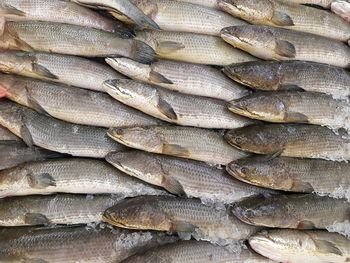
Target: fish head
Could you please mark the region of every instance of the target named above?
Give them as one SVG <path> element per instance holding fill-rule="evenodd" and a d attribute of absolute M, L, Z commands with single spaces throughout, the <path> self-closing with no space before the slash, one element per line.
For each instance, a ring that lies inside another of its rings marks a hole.
<path fill-rule="evenodd" d="M 113 139 L 125 145 L 136 149 L 145 150 L 149 152 L 158 152 L 162 151 L 163 145 L 163 140 L 161 135 L 157 132 L 156 127 L 148 126 L 149 127 L 144 127 L 122 128 L 112 128 L 108 131 L 108 135 Z"/>
<path fill-rule="evenodd" d="M 149 74 L 150 70 L 150 66 L 145 64 L 140 63 L 128 58 L 121 57 L 119 58 L 106 58 L 105 60 L 107 64 L 108 64 L 116 70 L 121 73 L 132 78 L 133 79 L 139 79 L 148 74 Z"/>
<path fill-rule="evenodd" d="M 247 86 L 263 90 L 279 89 L 278 88 L 280 81 L 280 77 L 278 73 L 278 69 L 281 63 L 279 62 L 261 62 L 251 61 L 253 62 L 248 62 L 236 64 L 233 64 L 224 68 L 224 73 L 235 81 Z"/>
<path fill-rule="evenodd" d="M 275 133 L 270 131 L 269 125 L 252 125 L 246 127 L 235 129 L 228 131 L 225 135 L 225 139 L 233 146 L 241 150 L 254 153 L 261 154 L 269 154 L 273 155 L 278 154 L 283 151 L 285 142 L 278 137 Z"/>
<path fill-rule="evenodd" d="M 235 47 L 243 50 L 263 59 L 269 60 L 273 57 L 275 57 L 275 52 L 276 40 L 273 33 L 270 28 L 266 26 L 252 25 L 242 25 L 240 26 L 234 26 L 223 28 L 220 33 L 223 40 Z"/>
<path fill-rule="evenodd" d="M 268 0 L 258 0 L 260 1 L 254 0 L 219 0 L 218 3 L 219 7 L 225 11 L 235 16 L 248 21 L 249 22 L 259 22 L 264 21 L 270 19 L 273 15 L 273 11 L 274 7 L 272 2 Z"/>
<path fill-rule="evenodd" d="M 295 222 L 293 214 L 289 211 L 283 200 L 288 198 L 286 196 L 280 195 L 276 198 L 272 196 L 267 196 L 259 195 L 257 196 L 249 197 L 241 201 L 234 204 L 232 211 L 237 218 L 246 223 L 261 226 L 272 227 L 281 226 L 287 227 L 292 225 L 290 224 Z"/>
<path fill-rule="evenodd" d="M 274 94 L 270 95 L 270 93 L 257 93 L 235 100 L 231 101 L 228 106 L 231 111 L 237 114 L 242 115 L 254 119 L 270 121 L 279 122 L 283 122 L 286 117 L 286 106 L 283 100 L 280 100 L 278 96 Z"/>
<path fill-rule="evenodd" d="M 6 52 L 0 52 L 0 71 L 6 73 L 22 73 L 27 71 L 28 72 L 32 71 L 32 66 L 35 61 L 35 56 L 30 53 L 22 52 L 4 51 Z"/>
<path fill-rule="evenodd" d="M 158 159 L 156 155 L 150 153 L 146 153 L 141 151 L 127 151 L 125 152 L 119 152 L 111 153 L 106 156 L 106 160 L 114 166 L 127 174 L 133 176 L 151 184 L 161 185 L 164 172 L 161 163 Z"/>
<path fill-rule="evenodd" d="M 134 229 L 148 230 L 169 231 L 171 227 L 171 225 L 166 215 L 159 206 L 157 201 L 157 197 L 153 196 L 140 196 L 122 201 L 114 206 L 106 210 L 103 215 L 103 220 L 115 226 L 123 228 Z"/>
<path fill-rule="evenodd" d="M 16 194 L 16 192 L 22 189 L 28 185 L 29 181 L 27 178 L 25 169 L 20 165 L 15 168 L 12 168 L 0 171 L 0 198 L 17 195 Z"/>

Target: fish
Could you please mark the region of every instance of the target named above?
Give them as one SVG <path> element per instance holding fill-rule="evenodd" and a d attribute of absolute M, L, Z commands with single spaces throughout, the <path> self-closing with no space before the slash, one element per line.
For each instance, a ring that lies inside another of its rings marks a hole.
<path fill-rule="evenodd" d="M 80 195 L 59 194 L 55 195 L 48 195 L 11 197 L 0 199 L 0 207 L 2 212 L 0 214 L 0 226 L 9 227 L 37 225 L 72 224 L 86 224 L 101 221 L 101 217 L 105 209 L 114 205 L 122 199 L 122 197 L 107 195 Z"/>
<path fill-rule="evenodd" d="M 345 100 L 336 100 L 330 95 L 312 92 L 284 91 L 278 92 L 256 93 L 230 102 L 228 108 L 234 113 L 254 119 L 278 123 L 306 123 L 324 126 L 326 126 L 332 129 L 339 129 L 341 128 L 350 129 L 349 121 L 350 113 L 350 103 Z"/>
<path fill-rule="evenodd" d="M 345 262 L 350 256 L 350 241 L 344 236 L 334 233 L 330 233 L 326 231 L 305 231 L 299 230 L 277 229 L 260 232 L 256 234 L 249 239 L 249 244 L 254 250 L 260 254 L 277 262 L 288 263 L 293 263 L 308 262 L 312 263 L 327 262 L 333 263 L 340 262 Z"/>
<path fill-rule="evenodd" d="M 165 89 L 152 85 L 132 80 L 109 80 L 104 82 L 105 91 L 111 96 L 122 103 L 126 105 L 141 111 L 149 115 L 168 122 L 186 126 L 191 126 L 204 128 L 223 129 L 231 129 L 245 126 L 255 123 L 252 120 L 233 114 L 228 110 L 225 102 L 215 99 L 183 94 Z"/>
<path fill-rule="evenodd" d="M 258 59 L 238 49 L 234 48 L 218 37 L 184 32 L 178 32 L 156 31 L 145 30 L 136 32 L 136 39 L 143 41 L 154 49 L 158 58 L 191 63 L 213 65 L 222 66 L 237 63 L 257 60 Z"/>
<path fill-rule="evenodd" d="M 121 171 L 131 176 L 153 185 L 161 187 L 173 194 L 189 197 L 200 198 L 203 202 L 222 203 L 229 204 L 254 195 L 263 194 L 272 194 L 273 192 L 269 190 L 243 183 L 229 176 L 225 170 L 211 166 L 202 162 L 167 156 L 137 151 L 128 151 L 124 152 L 110 153 L 105 157 L 106 161 Z"/>
<path fill-rule="evenodd" d="M 343 161 L 350 160 L 350 137 L 348 133 L 342 129 L 336 132 L 326 127 L 304 124 L 267 124 L 259 126 L 254 125 L 229 131 L 226 133 L 225 138 L 230 144 L 240 150 L 260 154 L 266 154 L 274 156 L 309 158 L 324 159 L 336 161 Z"/>
<path fill-rule="evenodd" d="M 350 203 L 345 199 L 337 199 L 326 196 L 319 196 L 315 194 L 295 194 L 293 195 L 277 195 L 266 197 L 261 196 L 253 197 L 249 197 L 239 202 L 235 203 L 232 209 L 234 215 L 238 217 L 242 221 L 248 224 L 267 227 L 278 228 L 305 229 L 326 229 L 332 226 L 333 224 L 347 222 L 350 218 L 349 214 L 350 210 Z"/>
<path fill-rule="evenodd" d="M 329 195 L 344 198 L 350 198 L 346 196 L 347 191 L 347 187 L 350 183 L 350 164 L 346 162 L 339 162 L 317 159 L 303 159 L 287 157 L 281 157 L 271 158 L 270 156 L 264 157 L 258 156 L 256 157 L 249 157 L 231 162 L 226 168 L 229 174 L 235 178 L 244 182 L 258 186 L 278 190 L 288 191 L 292 192 L 309 193 L 315 192 L 321 195 Z"/>
<path fill-rule="evenodd" d="M 82 5 L 97 9 L 105 10 L 118 19 L 123 18 L 123 19 L 130 18 L 126 22 L 135 23 L 141 30 L 146 28 L 151 29 L 161 29 L 152 19 L 148 17 L 136 6 L 129 0 L 98 0 L 100 1 L 92 0 L 70 0 Z"/>
<path fill-rule="evenodd" d="M 39 147 L 28 147 L 25 143 L 20 141 L 16 141 L 9 143 L 5 143 L 2 141 L 0 141 L 0 170 L 11 168 L 26 162 L 43 160 L 51 158 L 55 158 L 64 157 L 64 154 L 62 154 L 55 152 L 43 149 Z"/>
<path fill-rule="evenodd" d="M 208 97 L 228 101 L 242 97 L 250 93 L 247 89 L 235 82 L 231 81 L 218 70 L 210 66 L 180 62 L 165 60 L 159 60 L 149 65 L 140 63 L 127 58 L 107 58 L 106 61 L 109 65 L 122 74 L 136 80 L 159 86 L 163 88 L 186 94 Z"/>
<path fill-rule="evenodd" d="M 344 68 L 350 68 L 350 50 L 347 44 L 343 42 L 312 34 L 285 29 L 259 25 L 245 25 L 241 26 L 235 26 L 222 29 L 221 36 L 225 41 L 237 48 L 239 48 L 259 58 L 267 60 L 302 60 L 321 63 L 328 64 Z"/>
<path fill-rule="evenodd" d="M 4 127 L 0 126 L 0 143 L 16 141 L 20 141 L 21 139 L 12 133 L 7 129 Z"/>
<path fill-rule="evenodd" d="M 331 8 L 332 12 L 333 12 L 342 18 L 347 22 L 349 23 L 350 21 L 350 2 L 346 0 L 334 0 L 331 4 Z"/>
<path fill-rule="evenodd" d="M 111 207 L 106 210 L 103 215 L 103 221 L 118 227 L 131 229 L 144 230 L 153 230 L 171 232 L 177 232 L 181 235 L 190 237 L 193 236 L 198 240 L 209 240 L 214 243 L 223 244 L 228 244 L 232 241 L 236 240 L 245 239 L 257 231 L 257 227 L 243 223 L 231 214 L 227 208 L 210 206 L 202 204 L 200 200 L 176 197 L 166 197 L 141 196 L 121 201 L 116 205 Z"/>
<path fill-rule="evenodd" d="M 160 263 L 164 262 L 179 263 L 199 263 L 222 262 L 230 263 L 247 262 L 261 263 L 266 262 L 273 262 L 247 249 L 244 249 L 239 252 L 234 252 L 224 247 L 215 245 L 208 242 L 190 240 L 188 241 L 181 241 L 163 245 L 143 253 L 138 253 L 121 262 L 124 263 Z"/>
<path fill-rule="evenodd" d="M 0 71 L 4 73 L 9 73 L 41 80 L 45 80 L 97 91 L 103 92 L 103 88 L 102 84 L 105 80 L 123 78 L 123 76 L 107 66 L 88 59 L 82 58 L 75 56 L 61 55 L 57 54 L 41 53 L 6 51 L 2 51 L 0 54 Z M 2 73 L 0 80 L 2 81 L 4 77 Z M 3 86 L 4 82 L 0 82 Z M 12 80 L 15 82 L 16 78 Z"/>
<path fill-rule="evenodd" d="M 0 15 L 8 21 L 30 21 L 34 20 L 60 23 L 77 25 L 87 27 L 98 29 L 110 32 L 116 32 L 121 25 L 117 22 L 107 18 L 89 9 L 68 1 L 54 0 L 32 0 L 23 2 L 22 0 L 3 0 L 0 6 Z"/>
<path fill-rule="evenodd" d="M 135 0 L 131 0 L 133 3 L 159 26 L 161 30 L 167 31 L 186 32 L 219 36 L 222 28 L 235 25 L 243 25 L 247 23 L 224 12 L 214 9 L 190 3 L 180 1 L 164 0 L 147 0 L 143 1 Z"/>
<path fill-rule="evenodd" d="M 235 16 L 254 24 L 264 25 L 282 28 L 309 33 L 326 37 L 345 42 L 349 40 L 350 36 L 350 24 L 337 15 L 325 10 L 322 10 L 307 6 L 281 2 L 273 0 L 264 0 L 260 1 L 248 0 L 219 0 L 218 5 L 227 12 Z"/>
<path fill-rule="evenodd" d="M 6 75 L 2 79 L 0 74 L 0 91 L 5 88 L 6 97 L 18 103 L 54 117 L 61 120 L 77 124 L 105 127 L 130 127 L 137 126 L 160 125 L 160 121 L 138 111 L 126 106 L 110 97 L 108 94 L 72 87 L 27 78 L 23 78 L 10 75 Z"/>
<path fill-rule="evenodd" d="M 301 4 L 306 5 L 319 6 L 325 8 L 330 9 L 331 3 L 335 0 L 278 0 L 283 3 Z"/>
<path fill-rule="evenodd" d="M 63 262 L 70 263 L 82 262 L 91 263 L 101 262 L 110 263 L 117 263 L 138 252 L 143 252 L 163 244 L 177 241 L 178 238 L 157 232 L 148 232 L 134 231 L 116 228 L 104 227 L 100 226 L 95 228 L 84 226 L 26 227 L 0 228 L 0 261 L 5 262 L 42 262 L 59 263 Z"/>
<path fill-rule="evenodd" d="M 107 32 L 100 30 L 73 25 L 45 22 L 34 21 L 30 22 L 6 22 L 4 31 L 0 40 L 0 48 L 10 50 L 15 50 L 31 52 L 36 51 L 90 57 L 121 56 L 125 56 L 143 63 L 149 63 L 155 58 L 154 50 L 146 44 L 138 40 L 122 38 L 113 33 Z"/>
<path fill-rule="evenodd" d="M 108 152 L 121 150 L 126 148 L 107 137 L 107 129 L 98 127 L 73 124 L 58 120 L 49 116 L 42 114 L 20 105 L 9 101 L 0 101 L 0 125 L 4 126 L 16 135 L 24 140 L 28 146 L 36 145 L 45 149 L 75 156 L 85 157 L 104 158 Z"/>
<path fill-rule="evenodd" d="M 235 81 L 242 84 L 258 90 L 269 91 L 284 91 L 288 90 L 316 92 L 325 93 L 331 95 L 336 99 L 343 98 L 348 98 L 350 95 L 350 88 L 348 84 L 350 81 L 350 74 L 345 69 L 325 64 L 302 61 L 286 61 L 282 62 L 276 61 L 257 61 L 230 65 L 224 68 L 223 72 L 229 77 Z"/>
<path fill-rule="evenodd" d="M 25 163 L 13 168 L 0 171 L 0 198 L 15 196 L 36 195 L 42 195 L 58 193 L 85 194 L 114 194 L 123 197 L 131 197 L 139 195 L 157 195 L 166 194 L 166 192 L 146 184 L 142 181 L 123 173 L 104 161 L 100 160 L 81 158 L 60 158 L 55 159 Z"/>
<path fill-rule="evenodd" d="M 202 161 L 213 164 L 218 164 L 225 165 L 234 160 L 245 157 L 249 155 L 230 146 L 219 132 L 210 130 L 190 127 L 172 126 L 150 126 L 146 127 L 124 128 L 112 128 L 108 131 L 108 135 L 116 141 L 129 147 L 149 152 L 168 155 L 195 160 Z"/>

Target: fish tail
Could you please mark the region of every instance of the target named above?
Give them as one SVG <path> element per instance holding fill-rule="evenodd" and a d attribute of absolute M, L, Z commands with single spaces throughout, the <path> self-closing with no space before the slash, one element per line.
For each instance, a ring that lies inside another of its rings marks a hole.
<path fill-rule="evenodd" d="M 149 64 L 155 60 L 156 55 L 154 50 L 150 46 L 143 42 L 138 40 L 134 40 L 134 41 L 130 58 L 138 62 L 145 64 Z"/>

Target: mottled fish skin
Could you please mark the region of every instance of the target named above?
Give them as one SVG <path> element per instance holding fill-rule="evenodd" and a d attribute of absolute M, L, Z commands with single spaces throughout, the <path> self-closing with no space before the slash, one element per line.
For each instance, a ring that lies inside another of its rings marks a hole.
<path fill-rule="evenodd" d="M 140 41 L 132 39 L 124 39 L 117 36 L 113 33 L 107 32 L 100 30 L 73 25 L 34 21 L 32 22 L 7 22 L 0 42 L 0 48 L 4 49 L 25 51 L 29 52 L 36 51 L 91 57 L 122 56 L 128 57 L 143 63 L 150 63 L 154 58 L 154 50 L 146 44 Z"/>
<path fill-rule="evenodd" d="M 32 79 L 22 78 L 9 75 L 1 79 L 0 74 L 0 89 L 5 88 L 6 97 L 20 104 L 48 114 L 58 119 L 77 124 L 106 127 L 128 127 L 139 126 L 158 125 L 162 123 L 156 119 L 124 105 L 110 97 L 108 94 L 81 89 Z"/>
<path fill-rule="evenodd" d="M 257 60 L 256 58 L 238 49 L 234 48 L 218 37 L 192 33 L 180 32 L 152 31 L 140 31 L 136 32 L 136 39 L 143 41 L 152 47 L 155 51 L 159 58 L 199 64 L 217 65 L 219 66 L 228 65 L 234 63 L 238 63 Z"/>
<path fill-rule="evenodd" d="M 336 195 L 344 199 L 347 190 L 346 186 L 350 185 L 350 164 L 346 162 L 338 162 L 316 159 L 303 159 L 284 157 L 270 158 L 272 157 L 258 157 L 245 158 L 231 162 L 226 168 L 231 175 L 237 179 L 247 183 L 262 187 L 285 191 L 309 193 L 315 192 L 324 195 Z M 346 190 L 341 192 L 341 189 Z"/>
<path fill-rule="evenodd" d="M 258 90 L 271 91 L 296 90 L 303 90 L 313 92 L 317 92 L 329 94 L 336 98 L 348 98 L 350 95 L 350 89 L 349 85 L 350 81 L 350 76 L 349 72 L 341 68 L 325 64 L 316 63 L 301 61 L 286 61 L 282 62 L 274 61 L 257 61 L 231 65 L 224 68 L 224 73 L 235 81 L 242 84 Z"/>
<path fill-rule="evenodd" d="M 258 253 L 277 262 L 288 263 L 293 263 L 308 262 L 312 263 L 327 262 L 334 263 L 343 262 L 347 262 L 350 256 L 350 241 L 344 236 L 334 233 L 330 233 L 326 231 L 317 231 L 285 230 L 269 230 L 256 234 L 249 239 L 250 246 Z"/>
<path fill-rule="evenodd" d="M 344 223 L 350 219 L 350 203 L 345 199 L 337 199 L 326 196 L 319 196 L 315 194 L 296 194 L 294 195 L 278 195 L 266 197 L 261 196 L 251 197 L 234 204 L 232 211 L 240 220 L 248 224 L 259 226 L 278 228 L 307 229 L 325 229 L 330 227 L 336 223 Z"/>
<path fill-rule="evenodd" d="M 43 195 L 57 193 L 90 194 L 115 194 L 119 196 L 127 197 L 141 195 L 157 195 L 166 194 L 166 192 L 155 188 L 123 173 L 113 167 L 104 161 L 80 158 L 67 158 L 61 159 L 39 161 L 26 163 L 13 168 L 0 171 L 0 197 L 32 195 Z"/>
<path fill-rule="evenodd" d="M 0 199 L 0 226 L 12 227 L 16 226 L 35 225 L 67 224 L 84 224 L 101 221 L 101 217 L 105 209 L 118 203 L 122 198 L 117 196 L 105 195 L 94 196 L 84 195 L 80 195 L 58 194 L 59 195 L 11 197 Z"/>
<path fill-rule="evenodd" d="M 222 129 L 231 129 L 246 126 L 255 123 L 252 120 L 232 113 L 228 110 L 225 102 L 220 100 L 184 94 L 172 91 L 152 85 L 137 81 L 124 79 L 126 80 L 109 80 L 104 83 L 105 91 L 115 99 L 126 105 L 141 111 L 149 115 L 168 122 L 184 126 L 190 126 L 203 128 Z"/>
<path fill-rule="evenodd" d="M 179 1 L 167 0 L 130 0 L 149 17 L 159 25 L 160 29 L 166 31 L 187 32 L 219 36 L 222 28 L 235 25 L 243 25 L 247 23 L 224 12 L 199 5 Z"/>
<path fill-rule="evenodd" d="M 138 252 L 140 253 L 161 245 L 177 241 L 176 237 L 170 236 L 157 232 L 141 232 L 108 227 L 90 228 L 83 226 L 79 226 L 57 227 L 36 227 L 4 228 L 0 229 L 0 260 L 3 262 L 42 262 L 59 263 L 63 262 L 70 263 L 82 262 L 91 263 L 101 262 L 108 263 L 117 263 Z"/>
<path fill-rule="evenodd" d="M 112 69 L 102 64 L 86 59 L 74 56 L 44 53 L 32 53 L 8 51 L 4 51 L 0 53 L 0 71 L 4 72 L 43 80 L 47 80 L 83 88 L 98 91 L 103 91 L 102 83 L 106 80 L 123 78 L 123 76 Z M 15 82 L 16 78 L 12 80 Z"/>
<path fill-rule="evenodd" d="M 118 23 L 103 16 L 89 9 L 68 1 L 54 0 L 31 0 L 27 1 L 19 0 L 3 0 L 0 5 L 0 14 L 9 21 L 30 21 L 34 20 L 70 24 L 99 29 L 111 32 L 115 32 L 118 28 Z"/>
<path fill-rule="evenodd" d="M 249 154 L 239 151 L 227 144 L 221 134 L 215 131 L 190 127 L 172 126 L 151 126 L 147 127 L 123 128 L 113 128 L 108 131 L 108 135 L 115 140 L 129 147 L 146 151 L 156 153 L 191 159 L 216 164 L 220 164 L 225 165 L 234 160 L 248 156 Z"/>
<path fill-rule="evenodd" d="M 273 192 L 268 190 L 246 184 L 232 178 L 223 170 L 201 162 L 162 155 L 153 154 L 140 151 L 129 151 L 127 152 L 111 153 L 106 156 L 106 160 L 115 167 L 131 176 L 135 177 L 153 185 L 159 186 L 174 194 L 192 197 L 199 198 L 205 202 L 224 203 L 233 203 L 247 197 L 259 194 L 268 194 Z"/>
<path fill-rule="evenodd" d="M 229 209 L 222 207 L 219 208 L 212 206 L 202 204 L 201 200 L 175 197 L 165 197 L 141 196 L 126 200 L 123 200 L 116 205 L 106 210 L 103 215 L 103 220 L 113 225 L 124 228 L 144 230 L 152 230 L 177 232 L 194 236 L 198 240 L 204 239 L 209 240 L 214 243 L 226 244 L 235 240 L 245 239 L 258 230 L 258 228 L 241 222 L 229 212 Z"/>
<path fill-rule="evenodd" d="M 0 143 L 18 141 L 22 140 L 21 139 L 12 133 L 7 129 L 4 127 L 0 126 Z"/>
<path fill-rule="evenodd" d="M 99 1 L 93 0 L 70 0 L 92 8 L 106 10 L 118 19 L 126 20 L 125 22 L 135 23 L 141 30 L 146 28 L 151 29 L 160 29 L 158 25 L 151 19 L 146 16 L 142 11 L 129 0 L 97 0 Z"/>
<path fill-rule="evenodd" d="M 337 15 L 325 10 L 322 10 L 307 6 L 280 2 L 275 0 L 263 0 L 259 1 L 251 0 L 219 0 L 219 6 L 228 13 L 245 20 L 253 24 L 265 25 L 284 28 L 292 30 L 310 33 L 345 42 L 350 39 L 350 24 Z"/>
<path fill-rule="evenodd" d="M 339 161 L 350 160 L 350 135 L 342 129 L 337 132 L 322 126 L 301 124 L 300 125 L 292 124 L 267 124 L 259 126 L 250 126 L 229 131 L 225 136 L 226 140 L 235 147 L 241 150 L 259 154 L 269 154 L 290 157 L 310 158 L 334 160 Z"/>
<path fill-rule="evenodd" d="M 324 94 L 311 92 L 285 91 L 280 92 L 262 93 L 257 93 L 232 101 L 228 104 L 228 108 L 234 113 L 250 118 L 269 122 L 282 123 L 306 123 L 330 127 L 332 129 L 337 129 L 344 128 L 348 130 L 350 129 L 350 103 L 345 100 L 335 100 L 332 96 Z"/>
<path fill-rule="evenodd" d="M 101 158 L 105 157 L 107 153 L 124 149 L 126 148 L 115 142 L 107 136 L 107 129 L 96 127 L 72 124 L 58 120 L 43 114 L 38 113 L 30 109 L 8 101 L 0 101 L 0 125 L 4 126 L 16 135 L 21 138 L 29 145 L 34 145 L 57 152 L 70 154 L 75 156 Z"/>
<path fill-rule="evenodd" d="M 328 64 L 345 68 L 350 68 L 350 49 L 348 45 L 339 41 L 312 34 L 285 29 L 258 25 L 245 25 L 243 26 L 235 26 L 222 29 L 221 36 L 225 41 L 237 48 L 239 48 L 259 58 L 267 60 L 302 60 Z"/>
<path fill-rule="evenodd" d="M 247 249 L 244 249 L 239 252 L 233 252 L 226 248 L 212 244 L 208 242 L 189 240 L 191 241 L 181 241 L 161 246 L 146 252 L 136 254 L 121 262 L 124 263 L 162 263 L 166 262 L 171 263 L 209 263 L 213 262 L 222 263 L 240 263 L 244 262 L 249 263 L 256 263 L 273 262 Z"/>
<path fill-rule="evenodd" d="M 149 65 L 139 63 L 127 58 L 107 58 L 106 62 L 119 72 L 133 79 L 156 85 L 164 88 L 186 94 L 208 97 L 228 101 L 239 98 L 249 94 L 249 91 L 237 83 L 232 81 L 231 81 L 218 70 L 210 66 L 164 60 L 159 60 Z"/>
<path fill-rule="evenodd" d="M 22 142 L 16 142 L 6 143 L 0 142 L 0 170 L 11 168 L 26 162 L 43 160 L 51 158 L 58 158 L 64 156 L 58 153 L 32 146 L 33 147 L 29 147 Z"/>

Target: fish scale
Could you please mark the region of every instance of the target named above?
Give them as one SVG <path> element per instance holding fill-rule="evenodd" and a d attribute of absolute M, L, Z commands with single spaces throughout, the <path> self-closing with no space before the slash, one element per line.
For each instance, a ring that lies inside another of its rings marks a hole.
<path fill-rule="evenodd" d="M 233 48 L 218 37 L 189 33 L 174 32 L 152 31 L 138 31 L 136 34 L 136 38 L 145 42 L 151 46 L 156 52 L 159 58 L 201 64 L 217 65 L 220 66 L 249 61 L 255 61 L 256 59 L 248 54 Z M 178 43 L 178 48 L 160 48 L 158 43 L 170 42 Z"/>
<path fill-rule="evenodd" d="M 103 161 L 80 158 L 69 158 L 65 159 L 59 159 L 33 162 L 24 164 L 11 169 L 0 171 L 0 197 L 15 196 L 47 194 L 57 193 L 61 192 L 65 193 L 88 194 L 114 194 L 122 196 L 135 196 L 141 194 L 165 194 L 165 192 L 154 188 L 134 178 L 122 173 Z"/>

